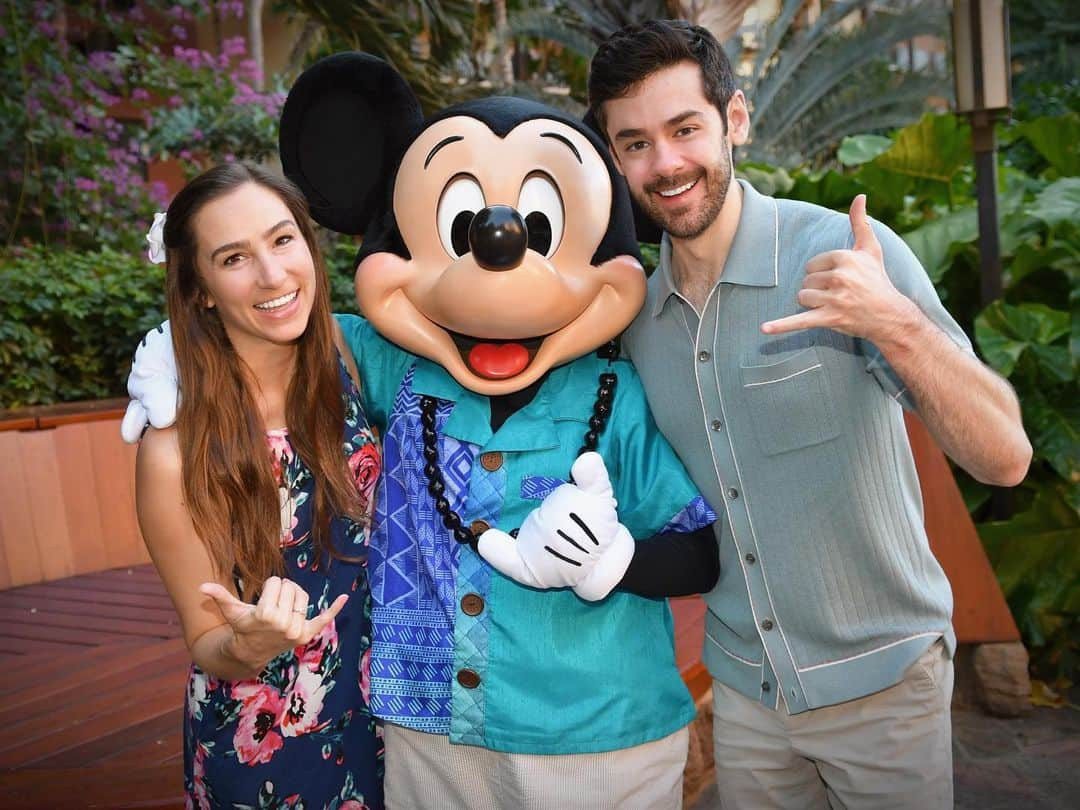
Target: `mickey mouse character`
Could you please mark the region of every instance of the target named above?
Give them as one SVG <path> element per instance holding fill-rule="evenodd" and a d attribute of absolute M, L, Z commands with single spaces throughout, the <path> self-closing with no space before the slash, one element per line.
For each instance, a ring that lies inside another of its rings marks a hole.
<path fill-rule="evenodd" d="M 369 549 L 374 634 L 370 664 L 371 706 L 386 723 L 387 806 L 410 808 L 679 808 L 689 722 L 696 712 L 674 663 L 671 611 L 662 597 L 711 589 L 718 574 L 712 512 L 655 426 L 637 375 L 609 343 L 633 320 L 646 294 L 628 196 L 601 140 L 581 123 L 541 104 L 515 98 L 490 98 L 458 104 L 423 121 L 411 90 L 389 65 L 365 54 L 342 54 L 320 61 L 301 76 L 288 96 L 280 127 L 284 172 L 306 192 L 315 220 L 341 233 L 365 233 L 354 281 L 363 317 L 338 316 L 359 370 L 367 419 L 382 433 L 384 466 Z"/>

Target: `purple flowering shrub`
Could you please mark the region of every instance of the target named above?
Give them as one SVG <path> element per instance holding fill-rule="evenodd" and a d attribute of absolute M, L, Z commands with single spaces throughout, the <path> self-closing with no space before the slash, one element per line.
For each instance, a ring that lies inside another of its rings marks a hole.
<path fill-rule="evenodd" d="M 219 19 L 243 16 L 241 0 L 218 0 L 213 9 L 203 0 L 82 3 L 10 0 L 0 4 L 0 73 L 5 90 L 0 100 L 0 290 L 0 408 L 122 395 L 132 350 L 143 333 L 164 318 L 163 267 L 148 263 L 145 236 L 154 214 L 169 203 L 166 187 L 147 180 L 148 163 L 175 157 L 189 176 L 217 161 L 237 159 L 263 160 L 276 153 L 276 123 L 284 95 L 279 86 L 265 93 L 242 38 L 225 39 L 215 54 L 188 46 L 189 23 L 214 11 Z M 336 295 L 343 303 L 352 297 L 343 278 Z"/>
<path fill-rule="evenodd" d="M 143 252 L 145 231 L 154 213 L 168 204 L 167 188 L 147 180 L 148 161 L 176 157 L 189 176 L 217 161 L 238 159 L 263 160 L 275 153 L 276 121 L 285 95 L 280 85 L 267 93 L 257 89 L 262 81 L 241 37 L 224 40 L 218 54 L 179 44 L 165 44 L 164 36 L 183 43 L 187 37 L 187 24 L 212 12 L 206 0 L 174 2 L 146 0 L 121 11 L 112 4 L 37 1 L 0 16 L 0 71 L 7 91 L 0 100 L 0 219 L 6 251 L 40 244 L 48 249 L 97 250 L 106 247 Z M 215 3 L 218 17 L 241 16 L 245 6 L 237 0 Z"/>

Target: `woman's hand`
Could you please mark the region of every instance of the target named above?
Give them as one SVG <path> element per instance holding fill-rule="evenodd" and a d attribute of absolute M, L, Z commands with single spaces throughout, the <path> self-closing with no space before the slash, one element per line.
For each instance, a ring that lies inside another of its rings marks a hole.
<path fill-rule="evenodd" d="M 299 586 L 290 580 L 272 576 L 264 582 L 257 605 L 243 602 L 218 583 L 207 582 L 200 585 L 200 591 L 214 601 L 232 631 L 232 637 L 226 640 L 224 652 L 258 673 L 272 659 L 283 652 L 306 644 L 321 632 L 338 614 L 348 599 L 346 594 L 340 595 L 326 611 L 311 619 L 307 619 L 309 595 Z"/>

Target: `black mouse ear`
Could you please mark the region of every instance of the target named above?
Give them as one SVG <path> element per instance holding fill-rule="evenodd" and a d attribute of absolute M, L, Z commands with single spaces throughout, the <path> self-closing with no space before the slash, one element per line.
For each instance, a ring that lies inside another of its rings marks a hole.
<path fill-rule="evenodd" d="M 416 96 L 393 67 L 382 60 L 363 52 L 334 54 L 315 63 L 299 77 L 289 93 L 281 115 L 279 146 L 282 167 L 287 177 L 299 186 L 308 200 L 312 217 L 320 224 L 340 233 L 361 234 L 386 201 L 387 183 L 423 118 Z"/>
<path fill-rule="evenodd" d="M 631 195 L 630 204 L 637 242 L 653 244 L 659 244 L 662 238 L 663 230 L 642 210 Z M 595 133 L 607 147 L 608 142 L 607 138 L 593 112 L 590 108 L 583 117 L 583 124 Z"/>

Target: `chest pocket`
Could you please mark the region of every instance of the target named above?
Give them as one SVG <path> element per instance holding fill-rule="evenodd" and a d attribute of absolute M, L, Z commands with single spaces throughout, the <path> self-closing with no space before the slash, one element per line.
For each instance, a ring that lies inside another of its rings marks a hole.
<path fill-rule="evenodd" d="M 558 487 L 567 482 L 561 478 L 546 476 L 524 476 L 522 479 L 520 495 L 522 499 L 535 500 L 543 500 Z"/>
<path fill-rule="evenodd" d="M 740 376 L 745 402 L 749 410 L 759 446 L 766 455 L 774 455 L 826 442 L 839 436 L 840 430 L 831 403 L 827 372 L 815 347 L 808 347 L 777 362 L 763 365 L 740 365 Z"/>

